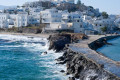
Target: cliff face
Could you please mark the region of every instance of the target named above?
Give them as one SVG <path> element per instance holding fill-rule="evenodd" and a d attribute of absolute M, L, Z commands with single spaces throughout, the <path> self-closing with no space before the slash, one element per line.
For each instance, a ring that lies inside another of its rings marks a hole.
<path fill-rule="evenodd" d="M 69 49 L 67 49 L 63 55 L 63 56 L 57 59 L 60 63 L 61 64 L 66 64 L 67 70 L 66 74 L 68 74 L 66 75 L 72 74 L 73 77 L 68 79 L 71 80 L 75 80 L 75 78 L 76 78 L 80 80 L 120 80 L 120 79 L 115 76 L 112 74 L 108 72 L 103 69 L 104 65 L 101 65 L 96 63 L 85 56 L 84 54 L 75 52 Z"/>
<path fill-rule="evenodd" d="M 87 39 L 87 36 L 83 34 L 76 34 L 72 33 L 68 34 L 64 33 L 65 34 L 61 34 L 51 35 L 48 39 L 50 43 L 49 49 L 52 49 L 56 51 L 57 52 L 58 52 L 64 49 L 65 45 L 68 44 L 73 43 L 71 42 L 76 42 L 81 39 Z"/>

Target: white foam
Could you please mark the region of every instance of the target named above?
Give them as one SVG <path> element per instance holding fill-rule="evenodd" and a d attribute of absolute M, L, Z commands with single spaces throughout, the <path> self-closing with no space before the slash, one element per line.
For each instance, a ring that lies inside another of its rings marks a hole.
<path fill-rule="evenodd" d="M 60 65 L 56 64 L 55 58 L 56 59 L 61 56 L 62 56 L 63 53 L 54 53 L 56 52 L 52 50 L 48 50 L 48 48 L 49 44 L 47 39 L 45 38 L 33 37 L 35 38 L 29 38 L 28 36 L 24 36 L 20 35 L 21 36 L 15 35 L 0 35 L 0 39 L 9 40 L 10 40 L 10 42 L 18 41 L 22 42 L 20 41 L 24 42 L 22 44 L 14 45 L 0 46 L 1 47 L 9 47 L 7 48 L 12 47 L 23 47 L 30 51 L 34 51 L 32 52 L 36 51 L 34 52 L 38 51 L 39 52 L 34 54 L 37 54 L 40 59 L 41 60 L 43 59 L 44 61 L 40 61 L 40 63 L 37 63 L 38 65 L 41 64 L 43 65 L 43 68 L 44 67 L 48 67 L 52 69 L 49 71 L 53 71 L 53 73 L 59 73 L 61 69 L 62 70 L 66 70 L 66 69 L 65 65 Z M 53 77 L 57 76 L 60 77 L 61 75 L 61 79 L 62 80 L 64 80 L 64 78 L 62 78 L 64 76 L 61 72 L 61 74 L 57 74 L 53 75 Z M 41 53 L 38 53 L 41 51 L 47 51 L 47 54 L 45 55 L 41 55 Z M 46 44 L 44 45 L 40 44 L 39 42 L 42 42 Z M 46 75 L 46 77 L 52 77 L 47 75 Z M 33 59 L 36 59 L 34 56 Z M 41 68 L 42 66 L 40 66 Z"/>
<path fill-rule="evenodd" d="M 38 37 L 28 38 L 32 36 L 28 36 L 16 35 L 6 35 L 2 34 L 2 36 L 0 33 L 0 39 L 8 40 L 15 41 L 20 41 L 33 42 L 48 42 L 46 38 L 40 38 Z"/>

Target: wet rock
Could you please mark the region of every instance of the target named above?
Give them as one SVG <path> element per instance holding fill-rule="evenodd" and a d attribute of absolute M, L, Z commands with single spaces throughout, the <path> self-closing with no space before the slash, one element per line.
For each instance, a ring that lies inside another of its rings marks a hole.
<path fill-rule="evenodd" d="M 53 49 L 54 50 L 57 52 L 63 51 L 62 50 L 66 47 L 68 47 L 70 43 L 75 42 L 82 39 L 86 39 L 89 38 L 85 35 L 83 34 L 79 34 L 69 33 L 71 34 L 67 33 L 63 33 L 65 34 L 57 34 L 49 36 L 48 40 L 49 40 L 50 43 L 49 50 Z"/>
<path fill-rule="evenodd" d="M 63 61 L 65 58 L 62 56 L 57 59 L 55 60 L 59 61 Z"/>
<path fill-rule="evenodd" d="M 81 53 L 77 53 L 76 51 L 76 53 L 70 50 L 66 50 L 62 57 L 60 57 L 60 58 L 64 57 L 63 62 L 64 60 L 67 68 L 66 75 L 68 75 L 72 74 L 73 78 L 71 77 L 67 80 L 75 80 L 75 78 L 81 80 L 105 80 L 103 79 L 110 80 L 120 80 L 119 78 L 114 75 L 112 75 L 112 74 L 108 72 L 103 69 L 104 65 L 95 63 L 95 62 L 89 59 L 84 55 Z M 66 60 L 67 59 L 69 60 Z"/>
<path fill-rule="evenodd" d="M 99 77 L 97 76 L 93 76 L 89 79 L 91 80 L 95 80 Z"/>
<path fill-rule="evenodd" d="M 73 77 L 69 77 L 69 79 L 67 80 L 75 80 L 75 78 Z"/>
<path fill-rule="evenodd" d="M 64 73 L 66 71 L 62 70 L 60 72 Z"/>

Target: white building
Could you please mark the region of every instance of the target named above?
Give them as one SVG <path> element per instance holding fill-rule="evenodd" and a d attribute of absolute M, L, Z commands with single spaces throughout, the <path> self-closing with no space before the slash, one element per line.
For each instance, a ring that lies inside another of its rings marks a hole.
<path fill-rule="evenodd" d="M 26 13 L 20 13 L 16 15 L 16 18 L 14 24 L 15 27 L 24 27 L 28 25 L 28 14 Z"/>
<path fill-rule="evenodd" d="M 9 18 L 9 14 L 0 13 L 0 28 L 8 28 L 8 23 L 7 19 Z"/>
<path fill-rule="evenodd" d="M 9 14 L 9 18 L 7 19 L 8 23 L 8 28 L 16 27 L 15 26 L 16 15 L 14 14 Z"/>
<path fill-rule="evenodd" d="M 73 19 L 73 29 L 75 33 L 79 33 L 88 34 L 95 34 L 96 31 L 94 29 L 92 24 L 93 22 L 91 17 L 90 16 L 86 16 L 82 15 L 84 16 L 77 17 Z"/>
<path fill-rule="evenodd" d="M 29 14 L 32 15 L 40 14 L 40 11 L 43 11 L 43 7 L 39 7 L 35 8 L 29 8 Z"/>
<path fill-rule="evenodd" d="M 120 17 L 118 17 L 115 21 L 115 25 L 119 28 L 120 28 Z"/>
<path fill-rule="evenodd" d="M 99 31 L 97 32 L 101 32 L 101 28 L 103 27 L 107 27 L 109 31 L 110 30 L 113 30 L 114 26 L 115 28 L 114 20 L 112 19 L 99 19 L 101 20 L 98 19 L 96 20 L 94 20 L 93 25 L 94 30 Z"/>
<path fill-rule="evenodd" d="M 29 12 L 30 10 L 29 15 L 29 23 L 28 21 L 29 24 L 38 25 L 40 24 L 40 16 L 41 16 L 40 12 L 43 11 L 43 7 L 38 7 L 36 8 L 29 8 Z"/>
<path fill-rule="evenodd" d="M 58 10 L 54 8 L 50 9 L 47 9 L 43 11 L 41 11 L 41 15 L 42 23 L 46 24 L 46 29 L 59 29 L 60 27 L 61 22 L 62 14 L 58 12 Z"/>
<path fill-rule="evenodd" d="M 84 33 L 85 29 L 84 31 L 84 27 L 83 20 L 80 18 L 75 18 L 73 22 L 73 29 L 75 33 Z"/>
<path fill-rule="evenodd" d="M 28 14 L 26 13 L 10 14 L 6 13 L 8 14 L 2 13 L 0 13 L 0 28 L 7 28 L 18 27 L 27 26 L 28 24 Z"/>
<path fill-rule="evenodd" d="M 63 13 L 62 14 L 62 22 L 69 23 L 69 22 L 73 22 L 75 20 L 73 19 L 80 18 L 81 18 L 82 15 L 80 13 L 76 12 L 68 13 L 70 12 L 65 12 Z"/>

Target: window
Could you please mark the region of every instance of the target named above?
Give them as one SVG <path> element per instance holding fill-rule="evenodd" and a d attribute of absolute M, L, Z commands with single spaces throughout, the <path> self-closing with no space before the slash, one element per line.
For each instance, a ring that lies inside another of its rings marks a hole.
<path fill-rule="evenodd" d="M 82 28 L 82 25 L 80 25 L 80 28 Z"/>
<path fill-rule="evenodd" d="M 23 23 L 23 27 L 25 24 L 26 23 Z"/>

